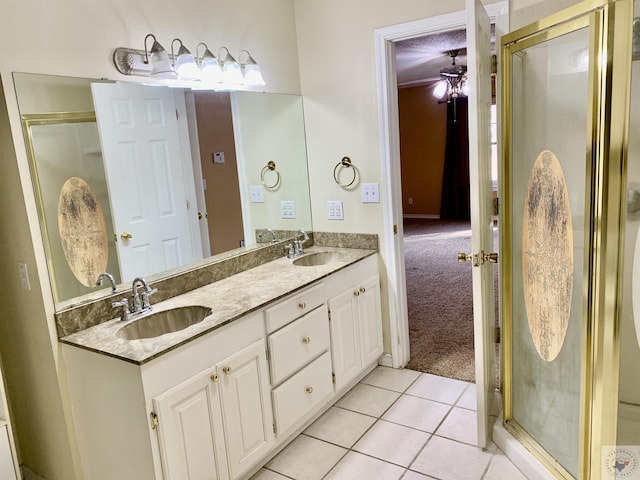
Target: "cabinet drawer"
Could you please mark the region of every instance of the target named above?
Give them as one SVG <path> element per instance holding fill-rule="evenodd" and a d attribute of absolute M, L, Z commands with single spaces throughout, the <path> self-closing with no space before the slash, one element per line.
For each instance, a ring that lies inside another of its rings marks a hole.
<path fill-rule="evenodd" d="M 265 310 L 266 328 L 268 334 L 284 326 L 299 317 L 311 311 L 326 301 L 324 284 L 321 283 L 281 302 L 276 305 Z"/>
<path fill-rule="evenodd" d="M 330 343 L 329 337 L 328 314 L 326 305 L 321 305 L 320 307 L 298 319 L 269 336 L 269 347 L 272 385 L 276 385 L 328 348 Z"/>
<path fill-rule="evenodd" d="M 273 399 L 274 413 L 277 430 L 277 435 L 282 435 L 324 400 L 333 393 L 333 388 L 330 353 L 327 351 L 317 359 L 277 388 L 272 391 Z"/>

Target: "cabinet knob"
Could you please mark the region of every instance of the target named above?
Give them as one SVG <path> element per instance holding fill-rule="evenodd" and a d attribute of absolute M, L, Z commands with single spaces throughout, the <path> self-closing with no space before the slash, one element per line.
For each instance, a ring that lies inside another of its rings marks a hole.
<path fill-rule="evenodd" d="M 306 388 L 306 392 L 310 394 L 313 392 L 313 387 L 309 386 L 307 387 Z"/>
<path fill-rule="evenodd" d="M 359 296 L 360 294 L 360 292 L 356 290 L 356 291 L 353 292 L 354 296 Z"/>
<path fill-rule="evenodd" d="M 218 374 L 212 374 L 214 375 L 210 375 L 212 376 L 210 377 L 213 382 L 218 382 L 219 378 Z"/>
<path fill-rule="evenodd" d="M 304 337 L 303 336 L 302 341 L 305 344 L 309 344 L 310 342 L 310 338 L 308 337 Z"/>
<path fill-rule="evenodd" d="M 126 231 L 121 234 L 121 238 L 123 241 L 127 241 L 132 239 L 132 235 Z"/>
<path fill-rule="evenodd" d="M 227 366 L 226 367 L 222 367 L 224 368 L 222 369 L 224 373 L 228 375 L 231 371 L 231 367 Z"/>
<path fill-rule="evenodd" d="M 303 309 L 307 308 L 306 307 L 306 303 L 302 302 L 301 301 L 298 305 L 298 308 Z"/>
<path fill-rule="evenodd" d="M 360 287 L 359 290 L 360 293 L 363 293 L 367 290 L 363 287 Z"/>

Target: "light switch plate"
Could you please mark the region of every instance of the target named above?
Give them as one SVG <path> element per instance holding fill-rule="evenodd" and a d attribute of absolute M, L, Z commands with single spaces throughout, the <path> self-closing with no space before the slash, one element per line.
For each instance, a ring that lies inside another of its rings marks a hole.
<path fill-rule="evenodd" d="M 213 155 L 213 160 L 214 164 L 220 164 L 225 162 L 224 153 L 225 152 L 214 152 Z"/>
<path fill-rule="evenodd" d="M 27 264 L 24 262 L 18 262 L 18 267 L 20 279 L 21 287 L 26 290 L 31 290 Z"/>
<path fill-rule="evenodd" d="M 327 218 L 330 220 L 344 220 L 343 204 L 342 201 L 327 201 Z"/>
<path fill-rule="evenodd" d="M 362 203 L 379 203 L 379 185 L 376 183 L 363 183 L 361 187 Z"/>
<path fill-rule="evenodd" d="M 250 197 L 250 201 L 253 203 L 264 203 L 264 189 L 262 185 L 252 185 L 254 186 L 249 186 Z"/>
<path fill-rule="evenodd" d="M 281 201 L 281 218 L 287 218 L 292 219 L 296 218 L 295 203 L 294 201 Z"/>

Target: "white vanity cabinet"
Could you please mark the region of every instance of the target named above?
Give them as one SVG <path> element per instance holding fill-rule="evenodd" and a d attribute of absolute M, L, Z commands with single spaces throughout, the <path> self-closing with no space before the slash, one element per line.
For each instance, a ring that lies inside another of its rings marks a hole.
<path fill-rule="evenodd" d="M 329 299 L 331 336 L 335 388 L 337 392 L 359 375 L 363 368 L 375 361 L 383 354 L 380 296 L 379 277 L 375 275 L 362 282 L 345 288 L 343 292 Z"/>
<path fill-rule="evenodd" d="M 177 480 L 209 478 L 219 480 L 238 477 L 269 451 L 274 440 L 266 353 L 264 340 L 260 340 L 153 399 L 154 411 L 157 415 L 162 464 L 165 479 Z"/>

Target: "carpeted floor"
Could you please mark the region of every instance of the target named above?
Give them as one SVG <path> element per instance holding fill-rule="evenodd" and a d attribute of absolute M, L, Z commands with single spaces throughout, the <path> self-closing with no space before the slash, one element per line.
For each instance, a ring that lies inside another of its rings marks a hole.
<path fill-rule="evenodd" d="M 407 368 L 451 378 L 475 382 L 473 336 L 472 279 L 471 264 L 457 262 L 457 252 L 471 252 L 471 231 L 469 221 L 450 221 L 423 219 L 404 219 L 404 240 L 410 339 L 410 360 Z"/>

